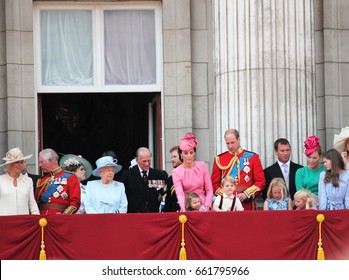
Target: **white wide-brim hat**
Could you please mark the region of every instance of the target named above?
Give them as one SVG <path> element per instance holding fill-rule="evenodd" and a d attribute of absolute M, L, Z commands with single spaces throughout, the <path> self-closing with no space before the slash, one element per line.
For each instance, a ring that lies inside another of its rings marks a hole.
<path fill-rule="evenodd" d="M 92 172 L 92 166 L 89 161 L 88 161 L 80 155 L 68 154 L 62 156 L 59 162 L 59 165 L 64 169 L 68 166 L 74 165 L 74 161 L 79 163 L 82 164 L 86 172 L 85 175 L 86 180 L 91 176 Z"/>
<path fill-rule="evenodd" d="M 341 152 L 346 151 L 346 142 L 349 137 L 349 127 L 345 127 L 344 129 L 343 127 L 340 133 L 341 134 L 335 134 L 334 137 L 334 142 L 333 144 L 335 149 L 341 153 Z"/>
<path fill-rule="evenodd" d="M 109 156 L 105 156 L 100 158 L 96 161 L 96 169 L 93 170 L 92 173 L 95 177 L 100 177 L 99 170 L 105 167 L 109 167 L 110 166 L 115 167 L 114 174 L 118 173 L 122 168 L 122 166 L 117 164 L 117 159 L 113 159 L 113 157 Z"/>
<path fill-rule="evenodd" d="M 32 154 L 25 156 L 23 154 L 19 148 L 17 147 L 12 149 L 7 152 L 5 157 L 2 159 L 6 161 L 6 162 L 0 165 L 0 167 L 4 166 L 5 165 L 20 161 L 22 161 L 28 159 L 32 157 Z"/>

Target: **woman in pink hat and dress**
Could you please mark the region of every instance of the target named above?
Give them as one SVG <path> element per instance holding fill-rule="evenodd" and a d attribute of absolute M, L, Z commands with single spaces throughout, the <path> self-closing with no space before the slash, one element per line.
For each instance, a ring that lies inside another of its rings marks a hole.
<path fill-rule="evenodd" d="M 304 152 L 307 157 L 307 166 L 304 167 L 297 170 L 295 179 L 296 181 L 296 187 L 297 191 L 302 190 L 300 189 L 305 189 L 309 191 L 316 196 L 314 200 L 317 200 L 318 190 L 318 185 L 320 173 L 326 170 L 325 166 L 321 164 L 322 156 L 323 153 L 320 144 L 320 139 L 315 136 L 310 136 L 305 140 L 304 144 L 304 148 L 305 148 Z"/>
<path fill-rule="evenodd" d="M 181 140 L 179 144 L 179 154 L 183 161 L 183 163 L 172 171 L 172 176 L 176 194 L 181 211 L 185 212 L 185 196 L 191 192 L 196 192 L 199 196 L 203 204 L 205 211 L 210 211 L 212 204 L 213 190 L 210 173 L 209 172 L 206 163 L 201 161 L 195 161 L 196 148 L 198 144 L 198 141 L 194 134 L 190 132 L 185 135 Z"/>
<path fill-rule="evenodd" d="M 7 152 L 5 157 L 3 158 L 6 162 L 1 165 L 6 173 L 0 176 L 0 215 L 17 215 L 32 214 L 39 215 L 39 209 L 34 197 L 33 186 L 33 182 L 31 178 L 22 174 L 23 165 L 25 160 L 33 156 L 32 155 L 24 156 L 19 148 L 14 148 Z"/>

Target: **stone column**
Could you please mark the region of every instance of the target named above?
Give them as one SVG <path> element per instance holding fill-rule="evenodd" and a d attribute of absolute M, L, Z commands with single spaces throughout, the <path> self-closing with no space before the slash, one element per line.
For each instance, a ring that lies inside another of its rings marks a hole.
<path fill-rule="evenodd" d="M 318 111 L 318 126 L 326 139 L 326 148 L 328 149 L 333 147 L 334 134 L 339 134 L 343 127 L 349 126 L 349 112 L 348 108 L 349 96 L 349 81 L 348 77 L 349 73 L 349 20 L 348 16 L 349 8 L 349 1 L 343 0 L 315 0 L 316 22 L 316 76 L 317 94 L 318 104 L 323 104 L 322 108 Z"/>
<path fill-rule="evenodd" d="M 0 102 L 1 108 L 4 109 L 6 124 L 0 125 L 4 130 L 0 136 L 0 141 L 4 144 L 1 148 L 7 151 L 12 148 L 18 147 L 26 154 L 35 154 L 28 162 L 28 167 L 30 171 L 35 167 L 35 163 L 37 142 L 35 138 L 35 114 L 36 108 L 35 104 L 34 81 L 34 65 L 33 34 L 33 16 L 32 9 L 33 5 L 32 0 L 6 0 L 1 2 L 1 5 L 4 9 L 5 16 L 1 25 L 5 32 L 5 39 L 0 41 L 7 42 L 3 46 L 5 50 L 5 54 L 4 65 L 1 70 L 6 76 L 5 88 L 0 98 L 6 98 L 7 102 Z M 1 155 L 6 154 L 2 152 Z"/>
<path fill-rule="evenodd" d="M 215 35 L 214 39 L 215 83 L 216 143 L 218 153 L 225 150 L 224 133 L 227 128 L 236 128 L 240 131 L 241 145 L 245 148 L 259 153 L 264 167 L 275 161 L 273 149 L 273 143 L 277 138 L 284 137 L 289 139 L 293 148 L 292 161 L 304 163 L 303 146 L 304 139 L 315 132 L 316 119 L 315 114 L 314 32 L 313 0 L 288 0 L 284 1 L 274 0 L 213 0 Z"/>
<path fill-rule="evenodd" d="M 8 137 L 7 132 L 7 98 L 6 79 L 7 81 L 6 72 L 6 28 L 5 0 L 0 0 L 0 154 L 4 156 L 7 151 L 7 147 L 8 143 L 7 138 Z M 3 174 L 1 167 L 0 174 Z"/>
<path fill-rule="evenodd" d="M 190 0 L 163 0 L 163 43 L 164 99 L 164 115 L 166 146 L 164 152 L 167 158 L 167 169 L 171 169 L 170 160 L 168 157 L 168 152 L 171 147 L 178 144 L 180 138 L 187 132 L 193 130 L 193 111 L 192 88 L 191 35 L 191 17 Z"/>

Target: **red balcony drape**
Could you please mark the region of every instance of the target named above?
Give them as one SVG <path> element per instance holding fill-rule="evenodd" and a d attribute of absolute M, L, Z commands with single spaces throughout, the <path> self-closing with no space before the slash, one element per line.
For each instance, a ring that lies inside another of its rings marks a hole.
<path fill-rule="evenodd" d="M 18 259 L 39 259 L 41 239 L 41 229 L 39 225 L 39 219 L 45 217 L 48 223 L 44 230 L 45 251 L 47 259 L 72 260 L 174 260 L 178 259 L 181 246 L 181 223 L 177 220 L 182 213 L 156 213 L 154 214 L 98 214 L 92 215 L 4 216 L 0 217 L 0 258 L 9 260 Z M 349 259 L 349 210 L 327 211 L 303 210 L 305 211 L 258 211 L 226 212 L 222 213 L 212 212 L 205 213 L 199 212 L 184 213 L 187 217 L 184 232 L 187 260 L 230 260 L 315 260 L 317 255 L 319 232 L 319 224 L 316 219 L 317 214 L 323 213 L 326 219 L 322 224 L 322 241 L 326 259 Z"/>

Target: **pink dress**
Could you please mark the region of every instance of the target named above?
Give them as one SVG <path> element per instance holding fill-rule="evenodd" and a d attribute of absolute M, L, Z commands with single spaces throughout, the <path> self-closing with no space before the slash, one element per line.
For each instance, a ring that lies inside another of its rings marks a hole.
<path fill-rule="evenodd" d="M 194 168 L 190 169 L 185 169 L 182 164 L 176 168 L 172 170 L 172 176 L 176 194 L 182 212 L 186 211 L 185 210 L 184 202 L 185 200 L 185 195 L 190 192 L 196 192 L 199 196 L 204 206 L 212 207 L 213 190 L 210 173 L 209 174 L 208 168 L 205 162 L 195 161 Z"/>

